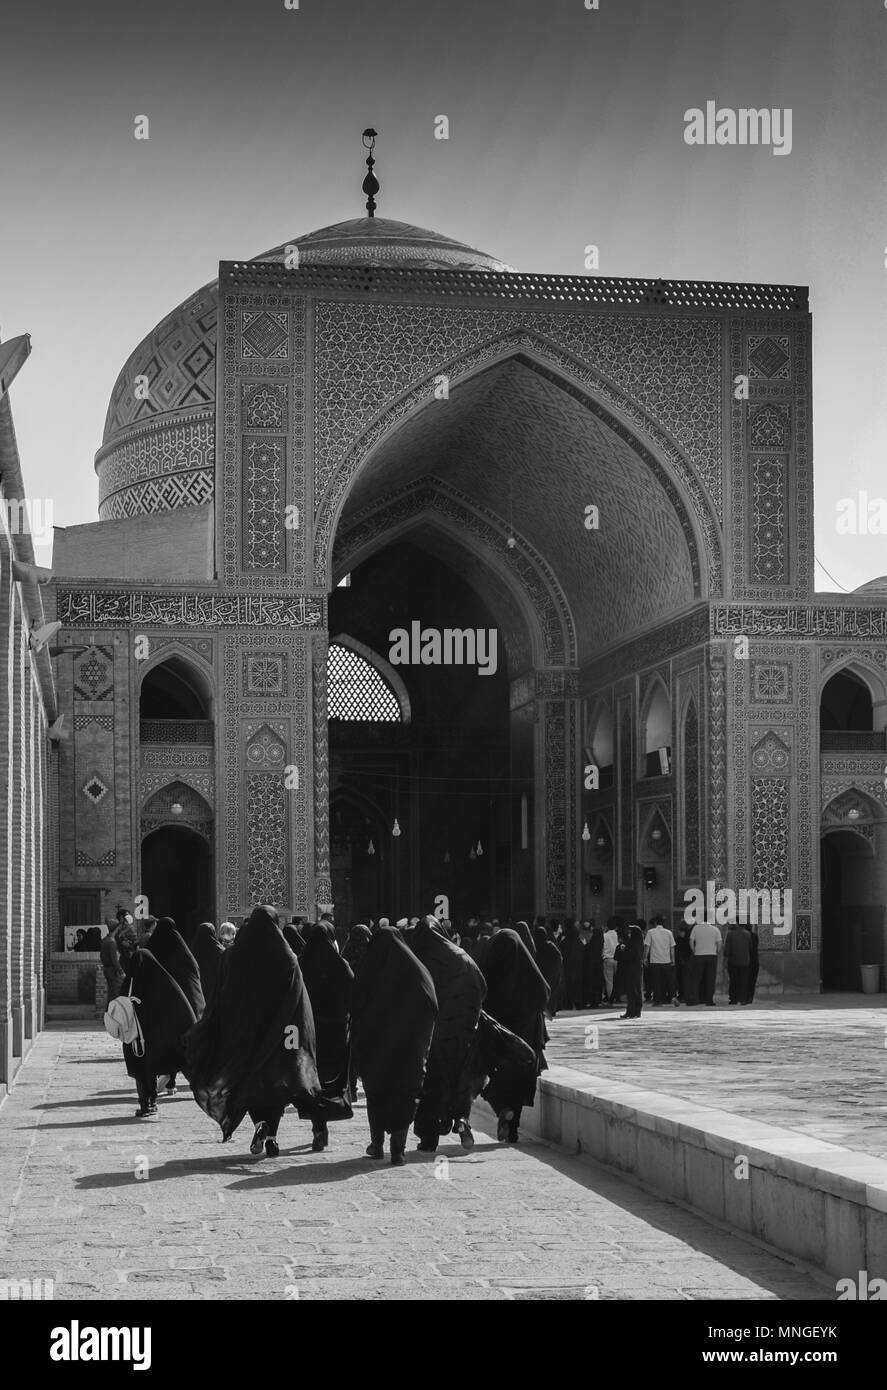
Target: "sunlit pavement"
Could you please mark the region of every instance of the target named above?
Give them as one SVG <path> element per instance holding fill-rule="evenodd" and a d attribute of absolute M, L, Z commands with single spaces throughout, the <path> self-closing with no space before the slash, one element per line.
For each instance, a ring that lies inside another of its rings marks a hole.
<path fill-rule="evenodd" d="M 310 1127 L 289 1111 L 281 1124 L 279 1160 L 257 1159 L 248 1154 L 248 1121 L 225 1147 L 186 1089 L 160 1102 L 157 1120 L 135 1121 L 135 1095 L 116 1045 L 94 1025 L 69 1025 L 41 1035 L 0 1112 L 0 1279 L 53 1279 L 56 1299 L 688 1299 L 834 1299 L 835 1286 L 587 1162 L 530 1141 L 516 1148 L 497 1145 L 492 1115 L 476 1116 L 477 1146 L 468 1154 L 448 1137 L 435 1157 L 417 1154 L 412 1136 L 405 1168 L 364 1158 L 368 1135 L 362 1104 L 352 1122 L 331 1128 L 332 1146 L 322 1156 L 310 1153 Z M 566 1046 L 578 1022 L 567 1018 L 557 1025 L 558 1046 Z M 680 1034 L 677 1017 L 656 1028 L 663 1041 Z M 617 1044 L 631 1056 L 640 1043 L 623 1034 Z"/>
<path fill-rule="evenodd" d="M 619 1007 L 561 1014 L 548 1026 L 552 1037 L 546 1051 L 549 1062 L 700 1103 L 872 1155 L 887 1157 L 887 995 L 825 994 L 777 1001 L 759 1000 L 748 1006 L 731 1006 L 719 999 L 715 1008 L 645 1005 L 640 1021 L 621 1021 Z"/>

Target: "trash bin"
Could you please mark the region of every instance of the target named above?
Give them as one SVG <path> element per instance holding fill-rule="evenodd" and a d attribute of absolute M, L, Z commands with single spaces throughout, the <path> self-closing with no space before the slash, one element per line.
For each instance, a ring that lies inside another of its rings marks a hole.
<path fill-rule="evenodd" d="M 866 994 L 874 994 L 879 992 L 879 984 L 880 966 L 876 964 L 865 964 L 860 966 L 862 985 L 862 992 Z"/>

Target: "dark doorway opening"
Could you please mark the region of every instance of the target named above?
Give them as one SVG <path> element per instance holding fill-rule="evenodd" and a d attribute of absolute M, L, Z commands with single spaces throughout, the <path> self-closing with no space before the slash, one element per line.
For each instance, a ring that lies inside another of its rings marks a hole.
<path fill-rule="evenodd" d="M 861 967 L 866 965 L 884 966 L 884 906 L 871 901 L 869 884 L 873 860 L 873 849 L 860 835 L 850 831 L 838 831 L 824 835 L 821 845 L 821 886 L 822 920 L 821 975 L 823 990 L 859 992 L 862 986 Z"/>
<path fill-rule="evenodd" d="M 142 869 L 141 890 L 148 900 L 148 910 L 154 917 L 171 916 L 180 928 L 206 920 L 215 921 L 212 851 L 204 837 L 186 826 L 163 826 L 145 836 L 142 845 Z"/>

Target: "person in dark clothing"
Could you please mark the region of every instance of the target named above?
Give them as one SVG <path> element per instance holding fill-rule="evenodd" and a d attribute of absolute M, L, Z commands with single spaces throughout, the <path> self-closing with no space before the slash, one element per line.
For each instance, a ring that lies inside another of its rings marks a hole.
<path fill-rule="evenodd" d="M 119 918 L 109 925 L 109 929 L 101 944 L 100 951 L 101 964 L 107 988 L 107 998 L 109 1002 L 119 995 L 122 991 L 125 974 L 121 961 L 116 936 L 121 924 Z"/>
<path fill-rule="evenodd" d="M 744 924 L 734 923 L 729 927 L 724 945 L 724 956 L 728 973 L 728 999 L 730 1005 L 745 1004 L 748 1000 L 748 981 L 752 948 L 751 943 L 751 932 Z"/>
<path fill-rule="evenodd" d="M 564 1006 L 569 1009 L 576 1009 L 582 1007 L 584 958 L 585 947 L 581 937 L 578 924 L 570 921 L 566 926 L 560 945 L 564 968 L 563 988 L 564 992 Z"/>
<path fill-rule="evenodd" d="M 342 957 L 350 966 L 354 973 L 368 950 L 373 935 L 368 926 L 362 923 L 357 923 L 352 928 L 342 952 Z"/>
<path fill-rule="evenodd" d="M 413 932 L 412 949 L 433 980 L 438 1007 L 422 1090 L 413 1125 L 421 1151 L 434 1152 L 441 1136 L 455 1131 L 463 1148 L 470 1149 L 475 1144 L 469 1121 L 472 1099 L 471 1060 L 480 1013 L 486 990 L 484 978 L 474 960 L 446 937 L 444 925 L 432 916 L 427 916 Z"/>
<path fill-rule="evenodd" d="M 563 962 L 561 954 L 554 942 L 550 939 L 543 926 L 537 925 L 533 929 L 536 962 L 549 988 L 548 1016 L 554 1018 L 561 1001 L 563 977 Z"/>
<path fill-rule="evenodd" d="M 603 956 L 604 941 L 602 927 L 597 923 L 593 923 L 590 936 L 584 948 L 583 975 L 583 994 L 585 1007 L 596 1008 L 601 1004 L 604 987 Z"/>
<path fill-rule="evenodd" d="M 537 1076 L 548 1067 L 544 1055 L 545 1029 L 544 1014 L 548 1001 L 549 990 L 544 977 L 517 934 L 509 929 L 502 929 L 494 937 L 484 963 L 483 972 L 488 986 L 484 1009 L 498 1023 L 522 1040 L 530 1047 L 535 1059 L 534 1073 L 523 1088 L 497 1110 L 499 1142 L 517 1143 L 522 1108 L 534 1104 Z"/>
<path fill-rule="evenodd" d="M 332 924 L 321 921 L 310 934 L 299 962 L 314 1017 L 317 1070 L 324 1103 L 320 1108 L 315 1101 L 302 1102 L 298 1107 L 300 1117 L 311 1119 L 313 1133 L 312 1152 L 322 1152 L 329 1144 L 328 1122 L 333 1119 L 351 1119 L 353 1112 L 348 1096 L 351 1055 L 350 1028 L 350 1007 L 354 976 L 351 968 L 335 948 Z"/>
<path fill-rule="evenodd" d="M 511 929 L 516 932 L 533 959 L 536 960 L 536 948 L 533 936 L 526 921 L 520 920 L 513 923 Z"/>
<path fill-rule="evenodd" d="M 395 929 L 388 927 L 378 929 L 356 972 L 352 995 L 352 1034 L 356 1065 L 365 1089 L 371 1140 L 366 1152 L 371 1159 L 383 1158 L 386 1131 L 391 1137 L 391 1164 L 403 1164 L 408 1128 L 414 1118 L 422 1089 L 438 1006 L 432 978 Z"/>
<path fill-rule="evenodd" d="M 307 941 L 305 933 L 307 929 L 302 919 L 299 919 L 299 925 L 294 921 L 282 927 L 282 935 L 299 961 L 306 948 Z"/>
<path fill-rule="evenodd" d="M 179 985 L 147 949 L 139 947 L 135 933 L 130 926 L 118 931 L 118 946 L 127 972 L 122 993 L 130 994 L 134 1001 L 143 1036 L 144 1050 L 140 1054 L 137 1044 L 124 1044 L 123 1051 L 128 1074 L 135 1080 L 139 1102 L 136 1118 L 149 1118 L 157 1113 L 158 1076 L 174 1074 L 185 1066 L 185 1036 L 196 1020 L 195 1012 Z"/>
<path fill-rule="evenodd" d="M 620 946 L 617 950 L 617 957 L 621 954 L 620 963 L 622 968 L 626 998 L 626 1012 L 619 1017 L 623 1019 L 641 1018 L 643 1003 L 643 972 L 645 941 L 643 932 L 637 924 L 630 923 L 622 930 Z"/>
<path fill-rule="evenodd" d="M 749 1004 L 753 1003 L 759 970 L 759 939 L 758 934 L 754 927 L 749 928 L 751 938 L 750 947 L 749 969 L 746 999 L 742 1002 Z"/>
<path fill-rule="evenodd" d="M 683 1003 L 697 1002 L 692 975 L 693 969 L 693 953 L 689 937 L 689 926 L 682 925 L 677 929 L 675 948 L 675 965 L 677 992 L 678 999 Z"/>
<path fill-rule="evenodd" d="M 167 917 L 156 920 L 152 918 L 145 919 L 146 928 L 150 929 L 147 946 L 153 956 L 173 978 L 182 990 L 193 1010 L 196 1018 L 200 1018 L 204 1011 L 205 1003 L 198 963 L 179 932 L 173 919 Z M 177 1077 L 175 1071 L 166 1077 L 165 1088 L 167 1096 L 174 1096 L 177 1091 Z"/>
<path fill-rule="evenodd" d="M 322 1100 L 317 1070 L 314 1019 L 297 959 L 283 938 L 276 909 L 266 904 L 255 908 L 223 958 L 214 997 L 202 1018 L 190 1029 L 186 1039 L 187 1074 L 197 1103 L 220 1127 L 224 1142 L 230 1139 L 248 1112 L 255 1129 L 249 1152 L 275 1157 L 280 1153 L 276 1135 L 286 1105 Z"/>
<path fill-rule="evenodd" d="M 197 925 L 192 931 L 190 949 L 198 965 L 201 987 L 205 1003 L 209 1002 L 214 993 L 221 963 L 225 953 L 217 938 L 212 923 L 204 922 Z"/>

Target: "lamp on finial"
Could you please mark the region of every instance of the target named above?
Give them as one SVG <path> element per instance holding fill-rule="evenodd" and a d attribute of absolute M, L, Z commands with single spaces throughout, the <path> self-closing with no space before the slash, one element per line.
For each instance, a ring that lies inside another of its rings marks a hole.
<path fill-rule="evenodd" d="M 366 163 L 368 171 L 362 185 L 362 190 L 367 196 L 366 208 L 368 216 L 373 218 L 376 206 L 375 195 L 380 191 L 380 185 L 373 172 L 375 162 L 373 156 L 377 132 L 372 128 L 368 128 L 363 131 L 362 140 L 364 147 L 368 152 Z"/>

